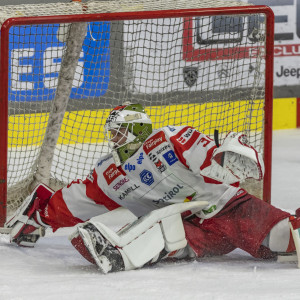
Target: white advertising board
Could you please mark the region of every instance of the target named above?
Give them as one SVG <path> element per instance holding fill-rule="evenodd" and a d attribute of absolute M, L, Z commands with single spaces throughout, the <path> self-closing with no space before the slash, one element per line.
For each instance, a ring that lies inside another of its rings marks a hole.
<path fill-rule="evenodd" d="M 252 86 L 255 81 L 255 86 L 264 86 L 265 55 L 264 44 L 265 27 L 264 22 L 266 18 L 262 15 L 250 16 L 226 16 L 192 17 L 151 20 L 126 21 L 124 27 L 124 59 L 126 67 L 126 87 L 133 92 L 150 94 L 183 91 L 197 91 L 248 88 Z M 263 30 L 259 31 L 261 26 Z"/>
<path fill-rule="evenodd" d="M 253 61 L 259 56 L 263 57 L 264 53 L 260 53 L 261 44 L 253 42 L 251 46 L 243 47 L 239 46 L 245 41 L 251 39 L 251 28 L 246 30 L 241 36 L 238 27 L 233 26 L 229 32 L 224 31 L 217 33 L 216 39 L 224 40 L 224 44 L 217 42 L 216 47 L 212 47 L 214 36 L 201 32 L 201 38 L 212 42 L 206 45 L 199 43 L 199 34 L 197 37 L 197 26 L 201 27 L 205 26 L 205 18 L 201 18 L 201 26 L 197 25 L 197 21 L 194 17 L 193 31 L 184 29 L 182 21 L 173 19 L 172 27 L 162 23 L 155 25 L 135 22 L 134 27 L 137 36 L 140 32 L 136 29 L 140 26 L 149 33 L 149 37 L 144 37 L 139 41 L 139 37 L 135 36 L 133 28 L 129 26 L 126 37 L 126 50 L 131 49 L 135 52 L 130 55 L 128 63 L 133 64 L 131 68 L 135 72 L 128 74 L 128 85 L 132 91 L 150 93 L 191 90 L 202 90 L 231 85 L 242 88 L 251 85 L 254 81 L 261 87 L 264 83 L 264 78 L 259 75 L 264 68 L 264 62 L 262 58 L 259 63 Z M 243 0 L 256 5 L 267 5 L 271 7 L 275 15 L 274 60 L 274 86 L 294 86 L 300 84 L 300 0 Z M 233 56 L 237 48 L 242 49 L 240 53 L 244 52 L 242 61 Z M 189 86 L 185 79 L 185 74 L 198 82 Z M 167 39 L 174 42 L 174 46 L 167 45 Z M 186 47 L 187 56 L 180 51 Z M 192 37 L 189 41 L 185 40 L 184 35 Z M 234 26 L 240 26 L 236 17 Z M 174 39 L 174 34 L 178 34 L 178 39 Z M 219 55 L 225 49 L 224 56 Z M 226 56 L 235 58 L 226 60 Z M 232 43 L 228 42 L 229 35 Z M 158 26 L 154 31 L 153 26 Z M 250 26 L 246 22 L 244 26 Z M 156 55 L 151 54 L 154 50 Z M 218 48 L 219 53 L 214 50 Z M 191 73 L 184 73 L 186 70 Z M 152 27 L 147 30 L 147 26 Z"/>
<path fill-rule="evenodd" d="M 274 62 L 274 86 L 291 86 L 300 84 L 300 0 L 248 0 L 248 2 L 258 5 L 267 5 L 271 7 L 275 15 Z"/>

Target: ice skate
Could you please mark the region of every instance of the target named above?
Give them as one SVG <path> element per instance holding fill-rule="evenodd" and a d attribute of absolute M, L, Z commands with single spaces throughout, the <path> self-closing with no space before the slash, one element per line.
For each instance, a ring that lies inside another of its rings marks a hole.
<path fill-rule="evenodd" d="M 107 274 L 105 273 L 112 272 L 123 271 L 125 268 L 124 264 L 123 259 L 119 251 L 114 247 L 111 244 L 108 240 L 106 240 L 94 225 L 89 223 L 78 229 L 79 233 L 83 241 L 85 246 L 93 258 L 102 273 Z"/>

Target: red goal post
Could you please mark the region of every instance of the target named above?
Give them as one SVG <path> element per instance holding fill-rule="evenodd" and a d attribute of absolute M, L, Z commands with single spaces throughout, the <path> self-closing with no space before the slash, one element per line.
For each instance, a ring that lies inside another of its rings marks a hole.
<path fill-rule="evenodd" d="M 55 181 L 64 184 L 88 174 L 91 163 L 76 172 L 71 170 L 71 175 L 66 175 L 66 170 L 82 163 L 83 153 L 99 157 L 100 150 L 96 149 L 99 140 L 93 138 L 96 133 L 81 133 L 78 140 L 71 139 L 67 142 L 66 137 L 93 124 L 92 128 L 100 128 L 103 124 L 103 120 L 98 123 L 92 118 L 88 123 L 63 132 L 73 121 L 72 114 L 76 114 L 75 120 L 95 115 L 95 119 L 105 118 L 108 110 L 123 101 L 132 100 L 141 102 L 146 106 L 155 126 L 188 124 L 203 131 L 204 126 L 208 135 L 212 135 L 215 128 L 221 130 L 221 135 L 227 131 L 240 129 L 250 135 L 250 141 L 263 152 L 266 170 L 263 185 L 263 200 L 270 202 L 271 186 L 272 116 L 273 86 L 273 54 L 274 16 L 272 10 L 266 6 L 236 6 L 208 8 L 185 8 L 166 10 L 145 10 L 138 5 L 131 11 L 104 13 L 89 13 L 88 4 L 83 4 L 83 14 L 31 16 L 14 16 L 4 20 L 1 28 L 0 65 L 0 227 L 5 222 L 9 205 L 14 209 L 14 191 L 26 190 L 20 201 L 29 193 L 34 181 L 45 180 L 48 185 Z M 87 63 L 86 59 L 96 51 L 93 50 L 71 56 L 77 63 L 71 71 L 63 69 L 64 60 L 57 68 L 57 55 L 49 60 L 47 55 L 55 48 L 63 47 L 62 53 L 66 55 L 76 39 L 81 25 L 72 33 L 69 24 L 85 24 L 106 22 L 101 34 L 92 32 L 97 25 L 88 25 L 87 29 L 82 30 L 83 38 L 89 37 L 92 41 L 96 39 L 100 46 L 105 25 L 109 27 L 110 35 L 107 41 L 110 50 L 105 55 L 99 54 L 102 60 L 100 65 L 109 65 L 109 70 L 104 71 L 101 78 L 96 78 L 96 71 L 90 71 L 97 62 L 93 58 Z M 28 49 L 25 56 L 20 47 L 12 49 L 10 43 L 17 43 L 23 39 L 11 36 L 31 27 L 35 29 L 31 32 L 38 34 L 39 26 L 47 26 L 52 29 L 51 24 L 66 24 L 67 38 L 60 40 L 56 35 L 55 47 L 39 56 L 45 61 L 37 69 L 38 59 L 28 63 L 34 56 Z M 74 78 L 79 77 L 75 96 L 74 80 L 68 92 L 61 98 L 67 98 L 66 103 L 59 99 L 58 104 L 53 104 L 58 96 L 64 72 L 73 73 Z M 247 44 L 240 44 L 245 38 L 244 26 L 234 22 L 250 22 L 253 15 L 255 19 L 251 33 L 263 30 Z M 51 148 L 46 175 L 36 176 L 38 167 L 43 164 L 41 152 L 46 147 Z M 36 122 L 45 118 L 46 124 L 39 141 L 27 133 L 40 127 Z M 53 72 L 41 75 L 34 74 L 35 70 L 41 69 L 49 61 L 54 64 L 47 67 Z M 177 36 L 177 40 L 169 41 L 162 38 L 166 28 L 173 29 L 172 36 Z M 55 130 L 49 127 L 51 115 L 56 113 L 58 132 L 52 135 Z M 61 168 L 70 153 L 80 158 Z M 99 88 L 98 82 L 105 83 L 105 93 L 101 90 L 98 94 L 92 91 L 93 87 Z M 213 29 L 213 33 L 195 33 L 196 29 L 199 31 L 206 26 Z M 95 102 L 91 103 L 83 89 L 89 85 L 89 93 Z M 35 78 L 43 77 L 44 86 L 48 85 L 47 91 L 40 83 L 34 82 Z M 45 140 L 49 139 L 48 133 L 55 145 L 45 146 Z M 31 181 L 19 189 L 18 180 L 23 184 L 29 176 Z M 30 156 L 37 156 L 28 165 L 26 152 Z M 167 27 L 167 20 L 174 20 L 175 27 Z M 26 160 L 25 170 L 15 171 Z M 163 55 L 163 65 L 158 64 L 162 57 L 151 57 L 156 54 Z M 75 107 L 81 96 L 87 101 Z M 68 147 L 65 154 L 57 154 L 64 146 Z M 55 175 L 56 168 L 63 169 L 57 179 Z M 261 123 L 256 127 L 251 123 L 254 118 Z M 55 90 L 53 99 L 49 97 L 49 90 Z M 19 136 L 26 136 L 28 140 L 19 142 Z M 16 55 L 17 64 L 16 68 L 12 62 Z M 39 109 L 39 96 L 44 102 Z M 166 53 L 172 53 L 174 60 L 170 59 Z M 82 70 L 81 75 L 76 75 L 78 68 Z M 201 123 L 201 119 L 208 119 L 208 123 Z M 17 81 L 12 89 L 12 79 Z M 29 169 L 33 174 L 23 174 Z M 88 151 L 84 148 L 81 144 L 88 145 Z M 174 70 L 166 69 L 174 64 Z M 19 123 L 21 119 L 25 122 L 21 127 Z M 173 55 L 172 49 L 180 51 Z M 255 131 L 259 131 L 258 136 L 251 133 Z M 215 28 L 220 23 L 223 29 Z M 214 24 L 206 25 L 213 19 Z M 54 74 L 59 72 L 57 81 Z M 12 70 L 16 70 L 17 74 L 12 74 Z M 61 116 L 57 116 L 57 111 L 61 112 Z M 145 60 L 148 64 L 145 71 Z M 93 76 L 88 78 L 89 71 Z M 181 32 L 175 31 L 176 26 Z M 149 29 L 155 30 L 149 34 Z M 171 48 L 165 48 L 169 43 Z M 260 62 L 256 62 L 258 55 Z M 221 35 L 224 39 L 218 40 Z M 33 89 L 38 86 L 37 92 Z"/>

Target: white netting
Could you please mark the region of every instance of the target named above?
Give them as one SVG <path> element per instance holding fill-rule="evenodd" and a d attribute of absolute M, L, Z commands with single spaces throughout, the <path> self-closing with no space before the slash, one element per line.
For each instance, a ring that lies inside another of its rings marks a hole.
<path fill-rule="evenodd" d="M 5 6 L 1 7 L 0 16 L 0 24 L 2 24 L 6 19 L 14 17 L 45 16 L 65 15 L 82 14 L 109 13 L 118 12 L 147 11 L 151 11 L 181 9 L 206 8 L 246 6 L 250 4 L 234 1 L 208 0 L 195 1 L 177 0 L 154 0 L 150 1 L 128 0 L 122 0 L 120 1 L 88 1 L 81 3 L 76 1 L 68 3 L 58 3 L 36 4 L 27 5 L 29 4 Z"/>
<path fill-rule="evenodd" d="M 33 181 L 42 165 L 50 161 L 50 165 L 42 169 L 49 169 L 50 184 L 56 187 L 76 179 L 84 179 L 99 157 L 108 151 L 103 138 L 103 125 L 111 108 L 126 101 L 139 102 L 144 104 L 156 127 L 186 124 L 193 126 L 212 137 L 214 129 L 218 129 L 222 138 L 229 130 L 248 133 L 250 143 L 263 153 L 265 61 L 266 17 L 263 13 L 227 15 L 224 8 L 224 15 L 218 16 L 167 18 L 150 19 L 100 22 L 91 19 L 86 28 L 82 47 L 73 70 L 69 71 L 62 67 L 63 57 L 66 62 L 66 41 L 74 42 L 80 34 L 70 33 L 70 24 L 16 25 L 9 30 L 9 62 L 8 193 L 8 205 L 10 210 L 14 210 L 30 190 Z M 246 5 L 239 2 L 207 1 L 149 1 L 89 1 L 82 3 L 4 6 L 1 11 L 1 22 L 12 16 L 61 15 L 113 12 L 194 8 L 227 7 Z M 74 72 L 72 83 L 69 90 L 60 78 L 61 74 Z M 56 99 L 61 90 L 67 106 L 58 109 L 61 99 Z M 41 161 L 46 157 L 40 148 L 50 147 L 51 158 Z M 53 111 L 62 110 L 62 122 L 54 123 L 61 118 Z M 50 134 L 46 134 L 48 123 L 55 124 L 50 129 Z M 58 141 L 54 131 L 58 128 Z"/>

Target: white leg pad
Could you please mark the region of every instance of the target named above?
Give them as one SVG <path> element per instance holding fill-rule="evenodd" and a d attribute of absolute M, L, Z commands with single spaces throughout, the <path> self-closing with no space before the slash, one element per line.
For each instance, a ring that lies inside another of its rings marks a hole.
<path fill-rule="evenodd" d="M 155 224 L 154 226 L 150 228 L 143 234 L 138 237 L 130 243 L 122 248 L 119 248 L 120 254 L 121 252 L 124 262 L 125 266 L 125 270 L 129 270 L 139 268 L 143 266 L 143 265 L 151 260 L 161 252 L 164 248 L 164 238 L 159 224 Z"/>
<path fill-rule="evenodd" d="M 122 228 L 126 225 L 131 223 L 137 220 L 137 217 L 131 212 L 126 208 L 122 207 L 120 207 L 101 215 L 90 218 L 90 222 L 95 223 L 93 222 L 98 222 L 103 224 L 110 228 L 113 228 L 115 232 L 116 231 L 120 230 Z"/>
<path fill-rule="evenodd" d="M 185 237 L 185 233 L 182 221 L 181 216 L 180 214 L 176 214 L 161 220 L 161 228 L 164 236 L 165 244 L 165 249 L 169 252 L 170 252 L 183 248 L 187 245 L 187 242 Z"/>
<path fill-rule="evenodd" d="M 116 247 L 122 255 L 125 265 L 125 269 L 129 270 L 141 267 L 159 254 L 164 248 L 169 252 L 184 248 L 187 243 L 180 213 L 189 210 L 201 209 L 209 204 L 205 201 L 196 201 L 192 202 L 175 204 L 153 211 L 130 224 L 117 233 L 112 230 L 103 224 L 92 220 L 90 221 L 112 245 Z"/>

